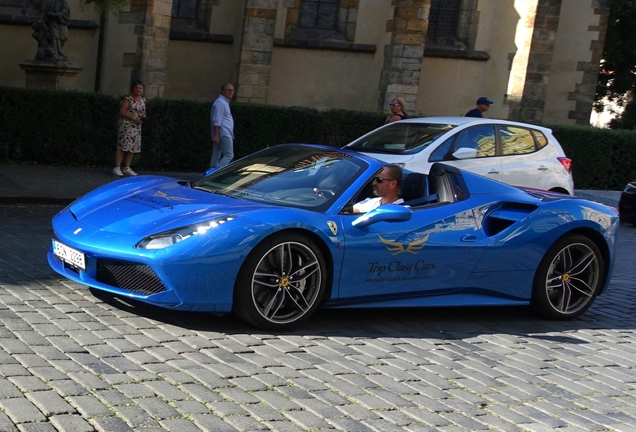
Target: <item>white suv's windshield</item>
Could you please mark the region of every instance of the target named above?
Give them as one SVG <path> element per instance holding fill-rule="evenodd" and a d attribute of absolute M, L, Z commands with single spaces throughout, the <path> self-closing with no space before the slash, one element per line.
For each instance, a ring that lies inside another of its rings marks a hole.
<path fill-rule="evenodd" d="M 319 210 L 326 208 L 339 197 L 367 166 L 365 162 L 340 151 L 336 148 L 329 150 L 307 146 L 295 146 L 279 145 L 256 153 L 229 165 L 193 183 L 193 188 L 236 198 L 278 205 Z"/>
<path fill-rule="evenodd" d="M 413 154 L 421 151 L 433 143 L 442 135 L 455 127 L 455 125 L 444 124 L 422 123 L 395 122 L 368 135 L 364 136 L 349 144 L 345 147 L 368 153 Z"/>

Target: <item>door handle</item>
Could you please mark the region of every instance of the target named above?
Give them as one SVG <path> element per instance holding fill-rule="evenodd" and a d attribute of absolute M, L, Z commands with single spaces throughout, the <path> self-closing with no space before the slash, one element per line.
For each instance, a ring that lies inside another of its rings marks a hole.
<path fill-rule="evenodd" d="M 488 172 L 488 174 L 499 174 L 500 171 L 493 168 L 491 168 Z"/>
<path fill-rule="evenodd" d="M 547 171 L 548 169 L 549 168 L 543 165 L 539 166 L 537 169 L 540 171 Z"/>
<path fill-rule="evenodd" d="M 468 235 L 463 235 L 460 240 L 460 241 L 465 242 L 473 242 L 477 240 L 477 237 L 474 235 L 466 234 Z"/>

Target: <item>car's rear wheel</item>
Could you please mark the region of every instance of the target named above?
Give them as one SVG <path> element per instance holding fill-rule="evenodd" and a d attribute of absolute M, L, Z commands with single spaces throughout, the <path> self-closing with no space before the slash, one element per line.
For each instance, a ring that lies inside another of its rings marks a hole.
<path fill-rule="evenodd" d="M 235 285 L 234 304 L 234 312 L 245 321 L 264 329 L 276 330 L 289 328 L 309 318 L 319 306 L 324 294 L 327 278 L 325 261 L 314 242 L 302 235 L 295 233 L 282 233 L 271 237 L 256 246 L 247 258 L 241 268 Z"/>
<path fill-rule="evenodd" d="M 548 318 L 562 320 L 575 318 L 587 310 L 591 305 L 603 286 L 605 277 L 605 265 L 604 260 L 598 248 L 589 238 L 579 235 L 569 235 L 561 239 L 550 248 L 541 262 L 535 275 L 531 302 L 536 311 Z"/>

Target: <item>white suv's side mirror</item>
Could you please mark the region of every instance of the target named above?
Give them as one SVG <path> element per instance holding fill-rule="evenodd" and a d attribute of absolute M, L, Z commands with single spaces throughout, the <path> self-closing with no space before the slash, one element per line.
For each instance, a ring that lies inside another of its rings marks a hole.
<path fill-rule="evenodd" d="M 457 159 L 467 159 L 476 158 L 477 154 L 477 150 L 473 148 L 462 147 L 458 149 L 451 155 Z"/>

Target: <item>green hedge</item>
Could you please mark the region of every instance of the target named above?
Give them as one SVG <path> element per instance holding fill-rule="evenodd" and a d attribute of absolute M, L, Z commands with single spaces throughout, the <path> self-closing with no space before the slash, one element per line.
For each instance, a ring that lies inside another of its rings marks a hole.
<path fill-rule="evenodd" d="M 0 160 L 15 163 L 87 166 L 112 166 L 117 138 L 116 125 L 120 99 L 99 94 L 72 92 L 34 90 L 0 87 Z M 232 108 L 235 124 L 235 153 L 237 158 L 274 144 L 293 142 L 306 142 L 342 146 L 360 135 L 381 125 L 385 116 L 379 113 L 338 110 L 320 111 L 310 108 L 273 106 L 257 104 L 233 103 Z M 211 102 L 198 102 L 182 100 L 155 99 L 148 102 L 147 111 L 148 117 L 143 126 L 142 151 L 135 164 L 141 170 L 190 171 L 202 171 L 208 167 L 211 154 L 210 117 Z"/>
<path fill-rule="evenodd" d="M 116 124 L 120 98 L 93 93 L 34 90 L 0 87 L 0 162 L 11 163 L 81 166 L 112 166 L 117 140 Z M 233 103 L 232 108 L 235 121 L 235 153 L 238 158 L 273 144 L 293 142 L 321 143 L 339 147 L 382 124 L 385 117 L 383 113 L 337 110 L 321 111 L 309 108 L 240 103 Z M 207 169 L 211 152 L 210 125 L 209 118 L 211 103 L 180 100 L 155 99 L 148 102 L 148 118 L 143 127 L 142 154 L 135 160 L 135 166 L 142 170 L 199 172 Z M 622 189 L 627 182 L 636 179 L 636 132 L 599 129 L 589 127 L 565 125 L 550 125 L 568 156 L 572 159 L 575 187 L 582 189 Z"/>
<path fill-rule="evenodd" d="M 566 154 L 573 162 L 572 170 L 575 187 L 579 189 L 622 190 L 628 182 L 636 179 L 636 132 L 623 130 L 614 130 L 602 129 L 584 126 L 560 125 L 550 125 L 554 135 L 561 144 Z"/>

